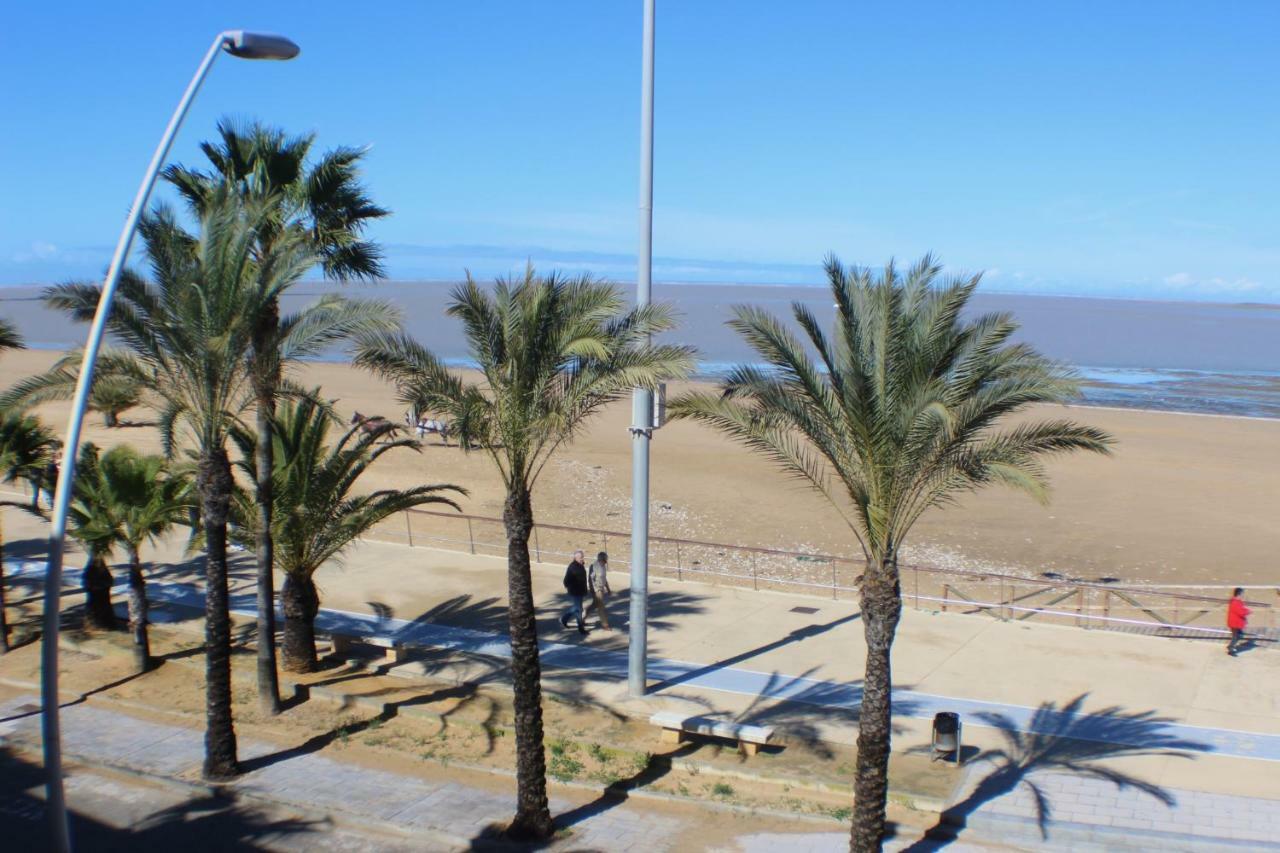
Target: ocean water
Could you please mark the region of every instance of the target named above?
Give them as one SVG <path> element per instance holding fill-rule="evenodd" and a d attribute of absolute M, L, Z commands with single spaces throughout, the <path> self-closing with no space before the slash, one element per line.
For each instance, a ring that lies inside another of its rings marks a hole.
<path fill-rule="evenodd" d="M 1084 403 L 1099 405 L 1280 419 L 1280 305 L 1223 304 L 1083 298 L 978 292 L 971 303 L 971 313 L 1011 312 L 1022 325 L 1017 338 L 1030 342 L 1046 354 L 1077 367 L 1084 380 Z M 653 298 L 671 303 L 680 316 L 680 328 L 663 338 L 699 347 L 702 376 L 714 376 L 733 364 L 752 360 L 752 351 L 725 324 L 736 304 L 755 304 L 786 318 L 793 301 L 803 302 L 828 326 L 834 315 L 829 296 L 819 287 L 701 284 L 655 284 Z M 451 284 L 446 282 L 388 282 L 373 286 L 343 286 L 319 282 L 302 284 L 285 299 L 284 310 L 295 309 L 329 291 L 390 300 L 402 308 L 408 330 L 451 363 L 466 364 L 467 349 L 457 323 L 445 315 Z M 82 345 L 87 329 L 67 323 L 63 316 L 42 308 L 36 288 L 5 288 L 0 291 L 0 315 L 14 320 L 32 346 L 61 349 Z M 335 350 L 325 358 L 338 359 L 343 355 Z"/>

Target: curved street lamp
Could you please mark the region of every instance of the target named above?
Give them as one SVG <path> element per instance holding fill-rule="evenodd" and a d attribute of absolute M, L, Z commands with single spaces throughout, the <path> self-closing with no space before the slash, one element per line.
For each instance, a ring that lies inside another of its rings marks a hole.
<path fill-rule="evenodd" d="M 69 853 L 71 846 L 62 776 L 58 689 L 58 643 L 63 554 L 67 518 L 84 417 L 95 366 L 111 304 L 136 226 L 177 132 L 195 96 L 218 55 L 224 51 L 239 58 L 285 60 L 298 56 L 300 47 L 283 36 L 234 30 L 219 33 L 196 71 L 167 125 L 136 195 L 111 260 L 85 349 L 68 422 L 62 462 L 55 492 L 45 584 L 41 669 L 43 751 L 46 776 L 46 803 L 51 822 L 52 850 Z"/>

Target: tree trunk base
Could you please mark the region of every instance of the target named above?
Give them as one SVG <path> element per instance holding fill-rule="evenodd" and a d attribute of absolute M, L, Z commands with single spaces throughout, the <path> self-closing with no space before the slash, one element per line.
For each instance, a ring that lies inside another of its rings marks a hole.
<path fill-rule="evenodd" d="M 281 600 L 285 618 L 282 648 L 282 665 L 287 672 L 303 674 L 317 671 L 318 665 L 314 627 L 314 621 L 319 609 L 319 597 L 313 581 L 308 577 L 298 577 L 287 573 L 281 592 Z"/>

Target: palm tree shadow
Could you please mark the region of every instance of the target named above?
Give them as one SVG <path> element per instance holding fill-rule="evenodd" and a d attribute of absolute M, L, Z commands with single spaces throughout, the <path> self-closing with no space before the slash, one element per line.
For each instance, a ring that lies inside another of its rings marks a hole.
<path fill-rule="evenodd" d="M 983 753 L 975 761 L 992 765 L 991 771 L 981 778 L 965 799 L 946 809 L 921 840 L 907 849 L 913 851 L 933 850 L 954 839 L 966 827 L 968 819 L 985 804 L 1012 792 L 1024 784 L 1032 794 L 1041 837 L 1047 840 L 1053 809 L 1047 792 L 1030 777 L 1040 771 L 1061 771 L 1111 783 L 1119 789 L 1133 788 L 1170 807 L 1175 803 L 1174 796 L 1158 785 L 1098 763 L 1103 760 L 1126 757 L 1157 756 L 1195 758 L 1191 753 L 1209 750 L 1209 744 L 1175 737 L 1166 728 L 1173 720 L 1150 711 L 1125 712 L 1117 706 L 1086 714 L 1080 712 L 1088 693 L 1084 693 L 1058 708 L 1054 702 L 1044 702 L 1036 709 L 1027 725 L 1021 726 L 1006 714 L 987 712 L 976 715 L 985 725 L 999 730 L 1006 746 Z M 930 751 L 928 746 L 913 751 Z"/>
<path fill-rule="evenodd" d="M 596 799 L 561 814 L 553 820 L 557 829 L 566 829 L 604 813 L 626 802 L 631 791 L 647 786 L 659 780 L 671 772 L 674 760 L 691 755 L 701 747 L 697 743 L 684 743 L 671 751 L 660 755 L 651 755 L 645 767 L 630 777 L 614 782 L 604 789 Z M 471 841 L 471 849 L 539 850 L 550 846 L 558 840 L 554 838 L 541 842 L 523 842 L 513 847 L 511 840 L 506 837 L 503 828 L 495 826 L 484 830 Z"/>
<path fill-rule="evenodd" d="M 383 703 L 379 713 L 368 718 L 345 724 L 316 735 L 297 745 L 241 762 L 241 772 L 250 772 L 284 761 L 323 750 L 333 742 L 379 726 L 398 716 L 406 708 L 453 701 L 450 707 L 432 713 L 444 733 L 457 713 L 483 702 L 483 716 L 476 722 L 487 738 L 485 754 L 491 754 L 501 733 L 497 722 L 503 709 L 502 703 L 481 691 L 486 686 L 507 684 L 510 679 L 510 661 L 470 651 L 411 647 L 407 661 L 416 665 L 422 677 L 455 681 L 407 698 Z M 436 605 L 413 619 L 411 624 L 431 622 L 488 631 L 507 625 L 507 608 L 493 597 L 473 601 L 469 595 L 461 595 Z M 330 677 L 296 685 L 296 696 L 286 704 L 286 710 L 309 700 L 312 688 L 330 686 L 385 675 L 401 664 L 355 657 L 341 664 Z M 543 693 L 561 703 L 603 711 L 619 721 L 626 718 L 616 710 L 588 695 L 587 686 L 578 676 L 562 678 L 544 672 Z M 404 684 L 358 692 L 363 702 L 405 692 Z M 380 618 L 391 618 L 390 608 L 379 602 L 368 602 Z M 465 680 L 457 681 L 459 664 L 466 665 Z"/>
<path fill-rule="evenodd" d="M 694 670 L 675 675 L 653 686 L 654 692 L 672 687 L 735 665 L 785 646 L 819 636 L 839 626 L 860 619 L 860 613 L 854 613 L 821 625 L 809 625 L 793 630 L 783 637 L 768 643 Z"/>

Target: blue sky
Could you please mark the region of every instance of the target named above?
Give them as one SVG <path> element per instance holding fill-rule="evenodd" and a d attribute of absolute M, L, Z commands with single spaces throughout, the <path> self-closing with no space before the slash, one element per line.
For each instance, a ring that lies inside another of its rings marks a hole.
<path fill-rule="evenodd" d="M 823 254 L 872 265 L 933 250 L 953 269 L 986 270 L 990 290 L 1280 303 L 1280 5 L 1270 2 L 1059 3 L 658 2 L 655 276 L 663 280 L 817 283 Z M 238 27 L 287 33 L 303 47 L 293 63 L 253 63 L 222 57 L 190 115 L 172 159 L 198 164 L 197 144 L 222 116 L 266 119 L 292 132 L 316 131 L 321 145 L 370 144 L 366 179 L 376 199 L 396 213 L 376 228 L 395 278 L 453 278 L 466 266 L 484 277 L 532 261 L 633 281 L 636 221 L 641 3 L 629 2 L 225 2 L 25 3 L 10 6 L 0 59 L 5 125 L 1 139 L 0 284 L 39 283 L 100 274 L 151 151 L 177 98 L 214 33 Z"/>

